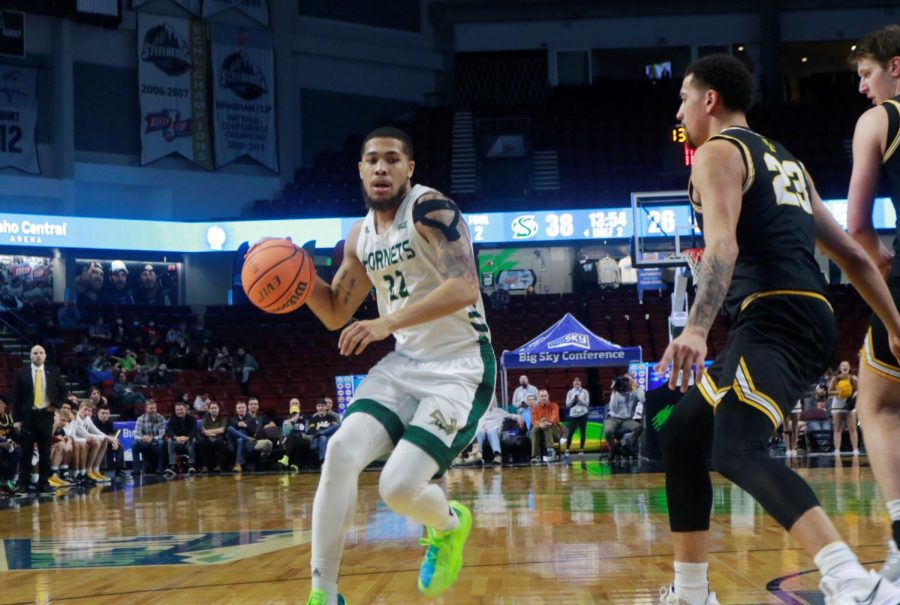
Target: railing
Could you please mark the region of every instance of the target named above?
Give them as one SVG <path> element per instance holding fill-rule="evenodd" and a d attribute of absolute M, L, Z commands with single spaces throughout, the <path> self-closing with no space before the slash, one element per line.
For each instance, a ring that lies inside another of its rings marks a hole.
<path fill-rule="evenodd" d="M 9 353 L 16 355 L 27 355 L 34 343 L 34 336 L 39 334 L 36 330 L 34 324 L 29 322 L 15 311 L 7 307 L 0 306 L 0 329 L 6 335 L 14 337 L 19 340 L 15 343 L 4 344 L 4 350 Z"/>

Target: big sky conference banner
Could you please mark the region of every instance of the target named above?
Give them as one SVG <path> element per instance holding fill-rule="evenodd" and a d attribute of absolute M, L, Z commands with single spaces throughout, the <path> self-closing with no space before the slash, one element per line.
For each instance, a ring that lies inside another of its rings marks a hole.
<path fill-rule="evenodd" d="M 35 137 L 35 130 L 37 119 L 36 70 L 29 68 L 0 66 L 0 167 L 11 167 L 34 174 L 40 174 Z"/>
<path fill-rule="evenodd" d="M 199 16 L 201 15 L 201 0 L 171 0 L 192 14 Z M 136 9 L 147 4 L 149 4 L 157 0 L 133 0 L 132 5 L 133 9 Z"/>
<path fill-rule="evenodd" d="M 278 172 L 273 37 L 269 31 L 214 24 L 210 24 L 214 114 L 215 164 L 217 168 L 228 164 L 245 155 L 254 159 L 274 172 Z"/>
<path fill-rule="evenodd" d="M 138 17 L 139 91 L 141 114 L 142 166 L 173 153 L 177 153 L 207 169 L 213 169 L 212 147 L 210 137 L 207 80 L 208 53 L 207 49 L 206 24 L 198 20 L 187 20 L 140 13 Z"/>
<path fill-rule="evenodd" d="M 236 9 L 265 26 L 269 26 L 268 7 L 268 0 L 205 0 L 203 4 L 203 17 L 207 18 L 231 9 Z"/>

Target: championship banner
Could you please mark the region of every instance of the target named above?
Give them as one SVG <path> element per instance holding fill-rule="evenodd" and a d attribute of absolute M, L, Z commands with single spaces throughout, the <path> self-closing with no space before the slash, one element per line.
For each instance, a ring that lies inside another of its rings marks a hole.
<path fill-rule="evenodd" d="M 202 21 L 192 21 L 140 13 L 138 18 L 139 89 L 141 116 L 142 166 L 173 153 L 177 153 L 207 169 L 213 169 L 212 150 L 210 140 L 207 85 L 208 60 L 206 26 Z"/>
<path fill-rule="evenodd" d="M 201 0 L 169 0 L 175 3 L 194 15 L 201 16 Z M 132 8 L 136 10 L 140 7 L 156 1 L 157 0 L 133 0 L 132 4 Z"/>
<path fill-rule="evenodd" d="M 278 171 L 276 124 L 273 36 L 269 31 L 242 28 L 211 23 L 210 28 L 214 116 L 215 164 L 217 168 L 228 164 L 242 156 L 248 156 L 274 171 Z"/>
<path fill-rule="evenodd" d="M 29 68 L 0 66 L 0 167 L 12 167 L 28 173 L 39 174 L 40 170 L 37 154 L 35 135 L 35 128 L 37 119 L 36 70 Z"/>
<path fill-rule="evenodd" d="M 205 0 L 203 4 L 203 16 L 205 19 L 225 11 L 232 9 L 236 9 L 265 26 L 269 26 L 268 7 L 268 0 Z"/>

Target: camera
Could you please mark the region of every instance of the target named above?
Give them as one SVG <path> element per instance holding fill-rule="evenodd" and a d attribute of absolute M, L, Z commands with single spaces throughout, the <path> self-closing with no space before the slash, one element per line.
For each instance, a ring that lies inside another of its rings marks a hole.
<path fill-rule="evenodd" d="M 628 393 L 631 389 L 631 381 L 626 377 L 622 376 L 616 378 L 613 385 L 613 390 L 620 393 Z"/>

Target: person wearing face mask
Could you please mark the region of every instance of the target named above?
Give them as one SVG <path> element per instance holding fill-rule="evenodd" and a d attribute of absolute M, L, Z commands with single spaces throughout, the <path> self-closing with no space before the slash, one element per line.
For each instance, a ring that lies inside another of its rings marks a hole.
<path fill-rule="evenodd" d="M 535 386 L 530 384 L 528 376 L 523 374 L 519 378 L 519 386 L 514 391 L 512 399 L 512 405 L 516 412 L 521 415 L 530 407 L 526 405 L 526 400 L 529 395 L 534 397 L 536 402 L 538 398 L 538 390 Z"/>

